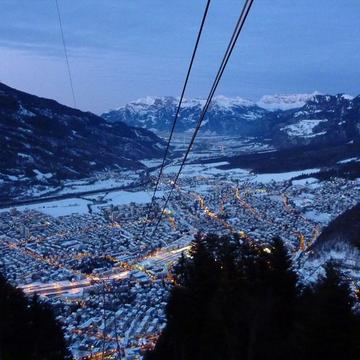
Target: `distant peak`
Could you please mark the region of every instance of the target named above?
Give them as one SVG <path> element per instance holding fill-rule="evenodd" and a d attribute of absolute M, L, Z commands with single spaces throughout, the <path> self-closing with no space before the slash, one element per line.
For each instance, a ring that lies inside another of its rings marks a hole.
<path fill-rule="evenodd" d="M 145 96 L 147 97 L 140 98 L 136 100 L 131 102 L 131 104 L 135 104 L 144 105 L 150 106 L 154 104 L 158 98 L 150 96 Z"/>
<path fill-rule="evenodd" d="M 256 105 L 251 101 L 240 97 L 228 97 L 221 95 L 219 95 L 213 98 L 213 104 L 223 107 L 241 106 L 244 107 Z"/>
<path fill-rule="evenodd" d="M 322 95 L 317 91 L 310 94 L 305 93 L 295 94 L 286 94 L 264 95 L 257 103 L 257 105 L 268 110 L 285 110 L 297 108 L 304 106 L 306 102 L 312 99 L 317 95 Z"/>
<path fill-rule="evenodd" d="M 157 106 L 172 105 L 177 106 L 180 98 L 179 97 L 165 96 L 147 96 L 130 102 L 126 105 L 120 107 L 116 110 L 120 110 L 127 106 L 139 108 L 144 107 Z M 221 95 L 219 95 L 214 97 L 211 104 L 219 107 L 226 108 L 236 106 L 241 106 L 243 107 L 256 105 L 252 101 L 239 97 L 228 97 Z M 184 98 L 182 102 L 182 107 L 185 108 L 201 106 L 201 107 L 206 103 L 206 99 L 196 98 Z"/>

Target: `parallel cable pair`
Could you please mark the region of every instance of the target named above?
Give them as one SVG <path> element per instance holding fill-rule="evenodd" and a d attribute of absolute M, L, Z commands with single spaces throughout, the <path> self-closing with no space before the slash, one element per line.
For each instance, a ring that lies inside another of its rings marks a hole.
<path fill-rule="evenodd" d="M 169 201 L 175 188 L 180 175 L 182 171 L 186 161 L 194 143 L 203 121 L 219 83 L 232 53 L 245 22 L 250 10 L 254 0 L 246 0 L 240 15 L 222 61 L 211 89 L 208 96 L 207 100 L 201 113 L 189 145 L 183 159 L 179 169 L 172 183 L 171 189 L 167 197 L 161 212 L 160 213 L 156 224 L 151 236 L 152 239 L 159 226 Z"/>
<path fill-rule="evenodd" d="M 204 12 L 200 26 L 191 58 L 183 87 L 179 101 L 176 111 L 169 137 L 167 143 L 163 157 L 162 162 L 157 179 L 151 201 L 148 214 L 147 215 L 147 219 L 149 216 L 149 214 L 152 210 L 159 184 L 162 176 L 169 150 L 171 141 L 175 130 L 176 125 L 180 112 L 181 107 L 185 93 L 190 75 L 193 65 L 202 33 L 208 12 L 210 6 L 211 0 L 207 0 L 206 6 Z M 146 226 L 146 221 L 143 227 L 142 236 L 146 235 L 145 234 Z"/>

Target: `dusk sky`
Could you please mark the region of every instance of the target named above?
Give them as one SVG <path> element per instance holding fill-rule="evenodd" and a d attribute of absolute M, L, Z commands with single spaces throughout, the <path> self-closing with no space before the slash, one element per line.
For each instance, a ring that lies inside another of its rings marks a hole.
<path fill-rule="evenodd" d="M 77 100 L 79 108 L 99 113 L 148 95 L 179 95 L 186 71 L 206 0 L 59 0 Z M 255 0 L 246 24 L 217 93 L 228 96 L 240 96 L 255 100 L 266 94 L 311 92 L 360 94 L 360 0 Z M 54 99 L 71 106 L 72 102 L 56 10 L 55 0 L 0 0 L 0 81 L 24 91 Z M 243 4 L 242 0 L 213 0 L 186 97 L 206 97 Z"/>

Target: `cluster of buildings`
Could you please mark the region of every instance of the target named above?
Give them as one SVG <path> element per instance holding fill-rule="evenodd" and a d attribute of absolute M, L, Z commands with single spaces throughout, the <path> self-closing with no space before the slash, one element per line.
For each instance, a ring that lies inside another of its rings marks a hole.
<path fill-rule="evenodd" d="M 314 241 L 323 226 L 342 212 L 356 204 L 360 196 L 360 182 L 341 179 L 319 182 L 314 179 L 262 183 L 253 181 L 242 181 L 217 175 L 205 176 L 200 175 L 183 177 L 166 210 L 157 232 L 152 234 L 163 202 L 161 196 L 155 205 L 136 203 L 117 205 L 105 203 L 99 212 L 53 217 L 34 210 L 22 212 L 13 209 L 0 213 L 0 245 L 2 270 L 10 281 L 30 295 L 36 293 L 53 305 L 56 315 L 63 325 L 71 350 L 76 358 L 119 358 L 136 359 L 153 346 L 165 323 L 165 307 L 171 284 L 170 269 L 181 254 L 189 249 L 189 244 L 196 232 L 230 233 L 235 232 L 255 240 L 267 241 L 277 234 L 284 239 L 294 253 L 304 250 Z M 166 191 L 165 183 L 160 189 Z M 170 182 L 170 175 L 164 182 Z"/>

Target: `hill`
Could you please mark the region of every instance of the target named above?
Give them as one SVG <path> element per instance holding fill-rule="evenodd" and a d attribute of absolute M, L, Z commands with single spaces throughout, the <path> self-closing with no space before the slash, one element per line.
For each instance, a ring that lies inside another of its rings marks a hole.
<path fill-rule="evenodd" d="M 11 189 L 22 186 L 37 184 L 55 184 L 64 179 L 77 179 L 85 177 L 97 171 L 120 168 L 136 169 L 144 166 L 138 161 L 142 158 L 161 157 L 163 146 L 162 140 L 148 130 L 131 127 L 121 122 L 110 124 L 100 117 L 89 112 L 85 112 L 62 105 L 53 100 L 42 98 L 19 91 L 0 83 L 0 186 L 8 192 L 7 184 L 11 184 Z"/>
<path fill-rule="evenodd" d="M 352 247 L 360 251 L 360 203 L 341 214 L 332 221 L 329 224 L 322 232 L 312 247 L 313 250 L 318 251 L 333 251 L 340 250 L 344 247 Z"/>

